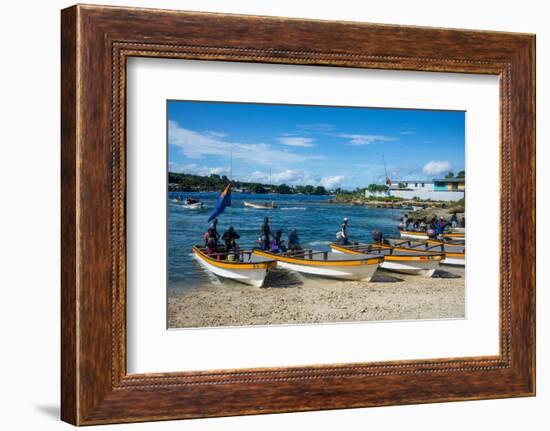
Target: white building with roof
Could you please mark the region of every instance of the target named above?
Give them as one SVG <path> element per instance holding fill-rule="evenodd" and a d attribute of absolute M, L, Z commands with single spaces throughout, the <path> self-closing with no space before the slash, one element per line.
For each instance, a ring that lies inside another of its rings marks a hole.
<path fill-rule="evenodd" d="M 371 192 L 368 190 L 365 191 L 365 197 L 384 197 L 391 196 L 409 200 L 416 198 L 424 200 L 449 201 L 457 201 L 464 198 L 465 194 L 465 178 L 451 178 L 449 179 L 435 179 L 431 181 L 421 180 L 410 180 L 394 181 L 386 192 Z"/>

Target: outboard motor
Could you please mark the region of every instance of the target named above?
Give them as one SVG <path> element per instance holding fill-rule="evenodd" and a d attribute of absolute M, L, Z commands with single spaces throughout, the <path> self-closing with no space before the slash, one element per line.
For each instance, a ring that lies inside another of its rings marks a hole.
<path fill-rule="evenodd" d="M 376 243 L 382 243 L 383 241 L 383 235 L 381 231 L 379 230 L 373 230 L 372 233 L 373 242 Z"/>

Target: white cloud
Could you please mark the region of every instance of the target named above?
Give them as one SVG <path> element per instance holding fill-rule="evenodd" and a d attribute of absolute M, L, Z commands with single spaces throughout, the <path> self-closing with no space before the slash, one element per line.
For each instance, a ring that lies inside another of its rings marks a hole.
<path fill-rule="evenodd" d="M 309 172 L 302 170 L 287 169 L 279 172 L 273 173 L 271 179 L 274 184 L 282 184 L 284 183 L 290 185 L 305 185 L 309 184 L 314 185 L 317 181 Z"/>
<path fill-rule="evenodd" d="M 350 144 L 358 146 L 361 145 L 368 145 L 381 142 L 389 142 L 394 141 L 397 139 L 389 136 L 380 135 L 360 134 L 339 134 L 338 137 L 348 139 L 350 140 Z"/>
<path fill-rule="evenodd" d="M 423 174 L 429 176 L 437 175 L 446 172 L 450 171 L 451 165 L 449 161 L 431 161 L 426 163 L 422 169 Z"/>
<path fill-rule="evenodd" d="M 281 171 L 272 173 L 271 178 L 271 183 L 277 185 L 283 184 L 292 185 L 305 185 L 322 186 L 328 189 L 333 189 L 341 185 L 346 178 L 345 175 L 330 176 L 324 177 L 320 179 L 316 176 L 307 171 L 295 169 L 288 169 Z M 258 182 L 266 184 L 269 182 L 269 174 L 264 171 L 255 171 L 250 174 L 240 178 L 243 181 Z"/>
<path fill-rule="evenodd" d="M 193 159 L 200 159 L 206 156 L 220 156 L 225 157 L 229 160 L 231 148 L 232 150 L 233 158 L 247 162 L 265 165 L 276 165 L 282 163 L 288 164 L 299 163 L 309 160 L 320 159 L 324 157 L 320 156 L 306 156 L 295 153 L 288 150 L 281 150 L 264 143 L 245 144 L 224 139 L 225 135 L 217 132 L 199 132 L 180 127 L 178 123 L 174 121 L 169 121 L 169 128 L 168 132 L 169 140 L 169 144 L 178 147 L 186 157 Z"/>
<path fill-rule="evenodd" d="M 276 139 L 278 142 L 284 145 L 296 147 L 313 147 L 313 141 L 316 139 L 312 138 L 292 136 L 285 136 Z"/>
<path fill-rule="evenodd" d="M 319 182 L 319 184 L 327 189 L 333 189 L 341 185 L 344 180 L 346 179 L 346 175 L 338 175 L 336 176 L 331 176 L 323 177 Z"/>

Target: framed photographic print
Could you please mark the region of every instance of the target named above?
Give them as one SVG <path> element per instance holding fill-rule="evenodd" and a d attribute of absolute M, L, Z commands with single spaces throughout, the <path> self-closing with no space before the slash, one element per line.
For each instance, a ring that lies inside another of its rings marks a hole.
<path fill-rule="evenodd" d="M 528 396 L 535 394 L 535 91 L 534 35 L 79 5 L 62 11 L 62 420 L 79 425 Z"/>

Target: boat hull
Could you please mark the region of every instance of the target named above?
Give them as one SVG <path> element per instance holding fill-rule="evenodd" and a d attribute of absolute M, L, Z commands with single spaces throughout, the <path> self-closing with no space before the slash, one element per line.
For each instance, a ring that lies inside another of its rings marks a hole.
<path fill-rule="evenodd" d="M 424 232 L 416 232 L 406 231 L 400 230 L 400 236 L 403 238 L 425 239 L 429 238 L 427 234 Z"/>
<path fill-rule="evenodd" d="M 465 259 L 464 257 L 460 257 L 446 256 L 446 257 L 441 263 L 444 265 L 456 266 L 460 266 L 464 267 L 465 265 Z"/>
<path fill-rule="evenodd" d="M 268 206 L 251 203 L 244 201 L 243 204 L 246 207 L 257 209 L 269 209 L 269 210 L 278 208 L 274 205 Z"/>
<path fill-rule="evenodd" d="M 369 281 L 378 267 L 378 264 L 365 265 L 353 267 L 331 266 L 325 266 L 319 267 L 278 261 L 277 266 L 281 268 L 301 273 L 323 277 L 342 280 L 357 281 Z"/>
<path fill-rule="evenodd" d="M 229 279 L 255 287 L 263 287 L 267 272 L 267 268 L 247 270 L 221 268 L 213 265 L 206 261 L 200 258 L 196 258 L 203 267 L 217 276 L 222 278 Z"/>
<path fill-rule="evenodd" d="M 385 270 L 404 274 L 417 275 L 428 277 L 432 276 L 442 260 L 438 259 L 415 260 L 405 257 L 401 257 L 396 255 L 392 256 L 388 256 L 386 255 L 383 262 L 379 266 L 380 268 Z M 348 254 L 358 254 L 360 253 L 351 251 L 347 252 L 342 250 L 331 245 L 331 250 L 336 253 Z"/>
<path fill-rule="evenodd" d="M 380 264 L 380 268 L 390 271 L 404 274 L 417 275 L 428 277 L 432 276 L 439 265 L 440 261 L 427 261 L 423 262 L 417 261 L 404 263 L 399 261 L 388 261 L 386 260 Z"/>
<path fill-rule="evenodd" d="M 362 255 L 365 258 L 361 258 L 346 260 L 340 260 L 332 261 L 328 260 L 322 261 L 311 260 L 282 255 L 276 255 L 256 250 L 253 252 L 261 256 L 270 257 L 276 260 L 278 268 L 294 271 L 300 273 L 322 277 L 342 280 L 359 281 L 369 281 L 382 260 L 380 257 L 369 257 Z"/>

